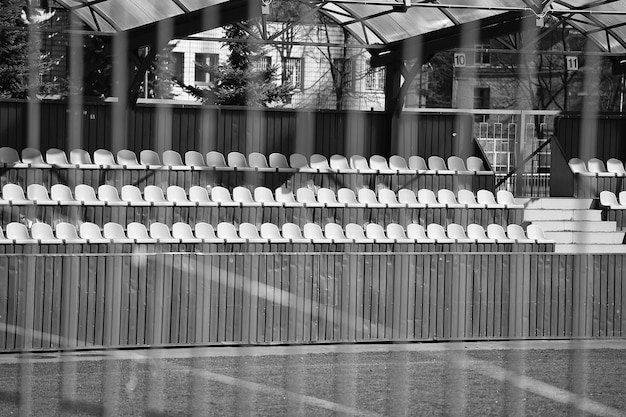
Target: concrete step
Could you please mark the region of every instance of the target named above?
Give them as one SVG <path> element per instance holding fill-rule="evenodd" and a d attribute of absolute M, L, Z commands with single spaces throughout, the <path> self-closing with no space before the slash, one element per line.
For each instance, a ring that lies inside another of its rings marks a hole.
<path fill-rule="evenodd" d="M 593 244 L 604 245 L 623 244 L 625 232 L 583 232 L 561 231 L 543 231 L 547 239 L 553 240 L 558 244 Z"/>
<path fill-rule="evenodd" d="M 615 253 L 626 253 L 626 245 L 594 244 L 555 244 L 555 253 L 559 253 L 586 254 L 596 254 L 600 253 L 604 254 Z"/>
<path fill-rule="evenodd" d="M 601 221 L 601 210 L 563 209 L 524 209 L 524 221 L 532 222 L 537 221 Z"/>
<path fill-rule="evenodd" d="M 575 231 L 598 232 L 613 232 L 617 231 L 617 223 L 614 221 L 534 221 L 533 224 L 539 225 L 545 232 L 554 231 Z"/>
<path fill-rule="evenodd" d="M 531 199 L 516 198 L 516 200 L 522 204 L 528 209 L 589 209 L 592 205 L 594 199 L 570 198 L 529 198 Z"/>

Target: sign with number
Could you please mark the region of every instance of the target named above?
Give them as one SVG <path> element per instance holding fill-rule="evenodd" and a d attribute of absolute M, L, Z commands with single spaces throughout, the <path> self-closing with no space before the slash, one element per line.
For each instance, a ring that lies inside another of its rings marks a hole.
<path fill-rule="evenodd" d="M 465 53 L 454 53 L 454 67 L 465 67 L 466 65 L 466 58 Z"/>
<path fill-rule="evenodd" d="M 579 67 L 579 65 L 578 56 L 566 56 L 566 67 L 567 71 L 578 71 Z"/>

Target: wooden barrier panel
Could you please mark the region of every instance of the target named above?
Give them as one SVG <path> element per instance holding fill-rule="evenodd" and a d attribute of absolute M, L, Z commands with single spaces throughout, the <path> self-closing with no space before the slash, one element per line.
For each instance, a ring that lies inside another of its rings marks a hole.
<path fill-rule="evenodd" d="M 169 252 L 166 244 L 155 252 L 139 245 L 116 245 L 103 254 L 107 248 L 94 245 L 80 250 L 67 245 L 66 253 L 52 253 L 63 246 L 23 245 L 20 253 L 0 255 L 0 350 L 68 348 L 91 346 L 129 346 L 159 344 L 199 344 L 242 343 L 246 344 L 378 341 L 582 337 L 623 337 L 626 324 L 623 312 L 626 290 L 623 281 L 626 259 L 623 255 L 567 255 L 544 253 L 470 253 L 364 252 L 362 245 L 347 245 L 344 251 L 326 252 L 320 247 L 315 252 L 283 251 L 294 249 L 285 244 L 273 252 L 235 252 L 215 252 L 213 245 L 205 245 L 200 252 Z"/>

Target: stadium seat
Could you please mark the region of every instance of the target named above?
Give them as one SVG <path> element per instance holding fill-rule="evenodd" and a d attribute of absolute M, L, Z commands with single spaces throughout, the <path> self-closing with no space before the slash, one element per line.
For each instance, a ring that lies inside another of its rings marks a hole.
<path fill-rule="evenodd" d="M 191 202 L 203 204 L 210 203 L 211 201 L 209 197 L 208 190 L 204 187 L 195 185 L 195 186 L 190 187 L 189 192 L 189 199 Z"/>
<path fill-rule="evenodd" d="M 373 240 L 377 243 L 394 243 L 393 239 L 391 239 L 386 236 L 384 228 L 380 224 L 374 223 L 368 223 L 365 228 L 365 234 L 367 238 Z"/>
<path fill-rule="evenodd" d="M 33 184 L 28 185 L 26 194 L 28 199 L 34 202 L 38 205 L 58 205 L 59 203 L 58 201 L 52 200 L 49 196 L 47 188 L 40 184 Z"/>
<path fill-rule="evenodd" d="M 271 223 L 262 223 L 260 230 L 261 237 L 267 240 L 271 243 L 288 243 L 289 241 L 282 236 L 279 229 L 275 224 Z"/>
<path fill-rule="evenodd" d="M 456 197 L 452 191 L 447 189 L 439 189 L 437 193 L 437 199 L 439 203 L 444 205 L 448 208 L 462 208 L 465 206 L 457 201 Z"/>
<path fill-rule="evenodd" d="M 407 225 L 406 230 L 407 237 L 416 241 L 419 243 L 433 243 L 436 241 L 428 236 L 427 236 L 426 232 L 423 226 L 419 224 L 415 223 L 411 223 Z"/>
<path fill-rule="evenodd" d="M 75 199 L 83 205 L 104 205 L 104 202 L 100 201 L 96 196 L 95 190 L 91 186 L 84 184 L 79 184 L 75 186 L 74 193 Z"/>
<path fill-rule="evenodd" d="M 136 222 L 132 222 L 127 225 L 127 237 L 132 240 L 136 243 L 143 243 L 147 244 L 152 243 L 156 243 L 156 240 L 149 236 L 148 231 L 146 227 L 143 223 Z"/>
<path fill-rule="evenodd" d="M 80 238 L 74 225 L 70 223 L 66 222 L 59 222 L 55 227 L 55 232 L 56 238 L 61 240 L 67 244 L 74 244 L 87 243 L 86 239 Z"/>
<path fill-rule="evenodd" d="M 128 167 L 139 167 L 140 165 L 137 158 L 136 154 L 132 151 L 127 149 L 122 149 L 117 152 L 117 164 L 121 166 Z"/>
<path fill-rule="evenodd" d="M 207 167 L 207 163 L 206 165 L 203 155 L 199 152 L 195 151 L 189 151 L 185 152 L 185 165 L 191 167 L 196 167 L 200 168 Z"/>
<path fill-rule="evenodd" d="M 505 208 L 505 206 L 496 202 L 496 200 L 492 192 L 488 190 L 482 189 L 477 192 L 477 202 L 489 208 Z"/>
<path fill-rule="evenodd" d="M 413 243 L 415 239 L 410 239 L 407 235 L 405 229 L 400 224 L 396 223 L 389 223 L 386 227 L 386 234 L 388 238 L 392 240 L 396 243 Z"/>
<path fill-rule="evenodd" d="M 230 243 L 243 243 L 244 240 L 239 236 L 235 227 L 232 223 L 226 222 L 220 222 L 217 226 L 217 234 L 218 238 L 222 239 Z"/>
<path fill-rule="evenodd" d="M 281 203 L 284 204 L 289 204 L 294 205 L 298 204 L 292 191 L 285 187 L 278 187 L 275 191 L 275 197 L 276 201 Z"/>
<path fill-rule="evenodd" d="M 80 202 L 75 199 L 71 190 L 67 185 L 63 184 L 53 184 L 50 189 L 50 196 L 52 200 L 57 201 L 62 205 L 80 205 Z"/>
<path fill-rule="evenodd" d="M 482 225 L 473 223 L 472 224 L 468 224 L 467 229 L 467 237 L 472 240 L 478 243 L 486 244 L 491 243 L 495 243 L 495 241 L 487 236 L 486 232 Z"/>
<path fill-rule="evenodd" d="M 356 243 L 371 243 L 374 241 L 366 236 L 362 226 L 358 224 L 354 223 L 348 223 L 345 227 L 345 234 L 348 239 L 352 239 Z"/>
<path fill-rule="evenodd" d="M 448 169 L 445 162 L 443 158 L 439 156 L 433 155 L 428 158 L 428 166 L 429 170 L 434 171 L 447 171 Z"/>
<path fill-rule="evenodd" d="M 357 198 L 353 190 L 349 188 L 340 188 L 337 192 L 337 198 L 339 203 L 346 206 L 357 207 L 364 207 L 364 205 L 358 202 Z"/>
<path fill-rule="evenodd" d="M 417 195 L 419 203 L 428 207 L 444 207 L 444 205 L 439 203 L 436 198 L 435 194 L 432 190 L 428 189 L 419 189 Z"/>
<path fill-rule="evenodd" d="M 486 171 L 483 161 L 483 160 L 478 157 L 474 156 L 469 156 L 466 160 L 466 166 L 469 171 L 478 172 L 489 172 L 491 171 Z"/>
<path fill-rule="evenodd" d="M 247 168 L 248 166 L 245 155 L 239 152 L 236 151 L 232 151 L 228 153 L 227 158 L 227 163 L 229 167 L 238 168 Z"/>
<path fill-rule="evenodd" d="M 318 191 L 317 195 L 317 199 L 320 204 L 324 204 L 326 206 L 332 207 L 336 207 L 343 206 L 343 204 L 340 204 L 337 199 L 335 193 L 332 189 L 322 187 Z"/>
<path fill-rule="evenodd" d="M 468 170 L 463 159 L 457 156 L 451 156 L 447 158 L 447 163 L 448 169 L 457 172 L 467 172 Z"/>
<path fill-rule="evenodd" d="M 143 191 L 145 201 L 150 203 L 154 206 L 171 206 L 171 202 L 167 201 L 161 188 L 161 187 L 153 185 L 147 185 L 144 189 L 144 193 Z"/>
<path fill-rule="evenodd" d="M 329 162 L 325 156 L 320 154 L 313 154 L 310 158 L 310 167 L 319 171 L 323 171 L 331 169 L 330 168 Z"/>
<path fill-rule="evenodd" d="M 511 209 L 518 208 L 524 208 L 524 205 L 517 202 L 515 198 L 511 192 L 507 190 L 499 190 L 496 195 L 497 197 L 497 203 L 500 205 L 507 206 L 505 207 Z"/>
<path fill-rule="evenodd" d="M 330 165 L 331 169 L 332 169 L 340 171 L 350 171 L 351 169 L 348 161 L 346 157 L 342 155 L 336 154 L 335 154 L 331 156 L 330 161 Z"/>
<path fill-rule="evenodd" d="M 393 171 L 401 172 L 410 170 L 409 169 L 409 167 L 404 157 L 397 155 L 392 155 L 389 159 L 389 168 Z"/>
<path fill-rule="evenodd" d="M 26 205 L 34 203 L 27 199 L 25 195 L 24 191 L 21 186 L 16 184 L 8 183 L 2 187 L 2 198 L 7 201 L 11 204 Z"/>
<path fill-rule="evenodd" d="M 97 224 L 90 222 L 82 222 L 79 227 L 79 234 L 81 238 L 87 241 L 87 243 L 96 244 L 109 243 L 111 239 L 108 239 L 102 236 L 102 232 L 100 228 Z"/>
<path fill-rule="evenodd" d="M 369 165 L 370 169 L 375 170 L 382 173 L 389 173 L 394 172 L 390 168 L 388 163 L 385 157 L 378 155 L 371 155 L 369 161 Z"/>
<path fill-rule="evenodd" d="M 126 202 L 133 206 L 148 206 L 151 204 L 145 201 L 139 188 L 133 185 L 124 185 L 121 190 L 121 199 Z"/>
<path fill-rule="evenodd" d="M 280 153 L 274 152 L 276 153 L 271 153 L 269 156 L 269 164 L 271 168 L 280 169 L 289 169 L 290 167 L 288 162 L 286 156 Z"/>
<path fill-rule="evenodd" d="M 139 158 L 140 164 L 145 166 L 152 167 L 158 167 L 162 166 L 158 153 L 152 150 L 146 149 L 140 152 Z"/>
<path fill-rule="evenodd" d="M 428 238 L 435 240 L 438 243 L 454 243 L 454 239 L 448 237 L 444 228 L 441 224 L 432 223 L 428 225 L 426 230 Z"/>
<path fill-rule="evenodd" d="M 386 205 L 379 202 L 374 191 L 368 188 L 360 188 L 357 193 L 357 198 L 359 203 L 367 206 L 373 208 L 384 208 Z"/>
<path fill-rule="evenodd" d="M 56 148 L 51 148 L 46 151 L 46 160 L 47 164 L 63 168 L 71 167 L 73 165 L 70 164 L 64 151 Z"/>
<path fill-rule="evenodd" d="M 620 191 L 618 195 L 618 200 L 620 205 L 625 206 L 626 206 L 626 191 Z"/>
<path fill-rule="evenodd" d="M 206 155 L 205 161 L 207 166 L 212 167 L 222 168 L 227 167 L 227 165 L 224 156 L 221 152 L 215 151 L 209 151 Z"/>
<path fill-rule="evenodd" d="M 611 158 L 607 160 L 607 162 L 606 167 L 608 172 L 614 173 L 618 176 L 626 176 L 626 170 L 623 165 L 622 161 L 619 160 L 615 158 Z"/>
<path fill-rule="evenodd" d="M 538 243 L 554 243 L 554 241 L 547 239 L 542 228 L 539 225 L 531 224 L 527 226 L 526 231 L 528 238 L 534 240 Z"/>
<path fill-rule="evenodd" d="M 493 240 L 497 243 L 515 243 L 515 240 L 508 237 L 504 229 L 501 225 L 497 224 L 489 224 L 487 227 L 487 235 L 489 239 Z"/>
<path fill-rule="evenodd" d="M 469 190 L 463 189 L 458 191 L 457 196 L 458 202 L 468 208 L 472 208 L 476 209 L 486 207 L 482 204 L 479 204 L 476 199 L 475 194 Z"/>
<path fill-rule="evenodd" d="M 33 243 L 35 242 L 31 236 L 25 224 L 17 222 L 12 222 L 6 225 L 6 235 L 7 239 L 11 240 L 15 243 L 20 244 Z"/>
<path fill-rule="evenodd" d="M 413 170 L 422 171 L 428 171 L 428 167 L 425 160 L 420 156 L 419 156 L 413 155 L 415 156 L 410 156 L 408 161 L 409 167 L 409 169 Z"/>
<path fill-rule="evenodd" d="M 233 189 L 232 195 L 233 201 L 241 204 L 250 205 L 260 205 L 255 202 L 250 191 L 247 187 L 238 186 Z"/>
<path fill-rule="evenodd" d="M 173 203 L 178 206 L 185 206 L 196 205 L 190 201 L 185 190 L 181 186 L 171 185 L 166 188 L 166 198 L 169 202 Z"/>
<path fill-rule="evenodd" d="M 301 187 L 296 190 L 296 199 L 298 203 L 307 205 L 308 206 L 320 206 L 312 190 L 306 187 Z"/>
<path fill-rule="evenodd" d="M 275 200 L 273 192 L 269 188 L 262 186 L 260 186 L 255 188 L 253 192 L 254 196 L 254 199 L 256 202 L 266 206 L 278 206 L 281 204 Z"/>
<path fill-rule="evenodd" d="M 203 240 L 194 235 L 193 231 L 190 225 L 186 223 L 182 222 L 177 222 L 172 225 L 172 237 L 179 240 L 182 243 L 192 244 L 199 243 Z"/>
<path fill-rule="evenodd" d="M 52 228 L 49 224 L 41 222 L 34 222 L 31 227 L 31 237 L 37 241 L 42 244 L 58 244 L 63 242 L 59 239 L 54 235 Z"/>
<path fill-rule="evenodd" d="M 331 239 L 335 243 L 352 243 L 353 239 L 347 238 L 341 225 L 334 223 L 327 223 L 324 227 L 324 235 L 326 239 Z"/>
<path fill-rule="evenodd" d="M 397 194 L 397 198 L 399 203 L 404 204 L 411 208 L 422 208 L 427 206 L 419 202 L 416 195 L 414 191 L 410 189 L 403 189 L 398 190 Z"/>
<path fill-rule="evenodd" d="M 71 150 L 69 156 L 70 158 L 69 163 L 76 166 L 89 166 L 94 164 L 89 153 L 82 149 L 78 148 Z"/>
<path fill-rule="evenodd" d="M 382 188 L 378 190 L 378 201 L 386 206 L 390 208 L 399 208 L 407 206 L 399 202 L 397 198 L 396 194 L 393 190 L 386 188 Z"/>
<path fill-rule="evenodd" d="M 216 186 L 211 189 L 211 200 L 222 205 L 236 205 L 232 198 L 230 193 L 227 188 L 220 186 Z"/>
<path fill-rule="evenodd" d="M 590 173 L 589 172 L 585 163 L 582 159 L 578 158 L 571 158 L 568 163 L 569 166 L 571 170 L 574 174 L 587 175 L 594 175 Z"/>
<path fill-rule="evenodd" d="M 291 168 L 301 170 L 305 170 L 310 168 L 307 158 L 303 155 L 299 153 L 294 153 L 290 155 L 289 159 L 289 163 Z"/>
<path fill-rule="evenodd" d="M 266 243 L 268 239 L 262 239 L 257 228 L 254 224 L 248 222 L 244 222 L 239 225 L 239 234 L 240 238 L 245 239 L 247 243 Z"/>
<path fill-rule="evenodd" d="M 172 236 L 172 234 L 169 228 L 166 224 L 159 222 L 152 222 L 149 227 L 149 235 L 151 239 L 155 240 L 159 243 L 171 244 L 180 243 L 179 239 Z"/>
<path fill-rule="evenodd" d="M 164 166 L 175 167 L 183 167 L 184 165 L 182 157 L 180 153 L 174 150 L 167 150 L 162 153 L 163 163 Z"/>
<path fill-rule="evenodd" d="M 94 164 L 104 167 L 111 166 L 115 166 L 117 165 L 115 161 L 114 155 L 109 151 L 105 149 L 97 149 L 93 155 L 93 160 Z"/>
<path fill-rule="evenodd" d="M 600 174 L 600 175 L 604 174 L 608 174 L 608 173 L 603 161 L 597 158 L 590 158 L 587 163 L 588 171 L 591 173 Z"/>
<path fill-rule="evenodd" d="M 623 206 L 618 202 L 617 197 L 612 191 L 604 190 L 606 191 L 601 191 L 600 196 L 600 204 L 611 209 L 626 209 L 626 206 Z"/>
<path fill-rule="evenodd" d="M 314 243 L 332 243 L 332 239 L 325 237 L 320 226 L 316 223 L 306 223 L 303 227 L 303 234 L 305 238 L 310 240 Z"/>
<path fill-rule="evenodd" d="M 446 226 L 447 235 L 449 239 L 454 239 L 458 243 L 474 243 L 474 239 L 470 239 L 467 235 L 465 229 L 460 225 L 455 223 L 451 223 Z"/>
<path fill-rule="evenodd" d="M 355 170 L 362 171 L 369 171 L 370 169 L 368 162 L 366 158 L 360 155 L 352 155 L 349 159 L 350 168 Z"/>
<path fill-rule="evenodd" d="M 283 238 L 288 239 L 292 243 L 309 243 L 309 239 L 305 239 L 300 228 L 297 224 L 289 222 L 282 224 L 282 234 Z"/>
<path fill-rule="evenodd" d="M 0 148 L 0 162 L 4 165 L 11 165 L 22 162 L 21 161 L 18 153 L 14 148 L 5 146 Z"/>
<path fill-rule="evenodd" d="M 42 155 L 39 149 L 31 148 L 24 148 L 21 153 L 21 157 L 22 163 L 27 164 L 30 166 L 49 166 L 44 160 Z"/>
<path fill-rule="evenodd" d="M 264 154 L 262 154 L 258 152 L 251 152 L 248 157 L 248 162 L 250 167 L 261 169 L 268 169 L 269 167 L 267 160 Z"/>
<path fill-rule="evenodd" d="M 507 226 L 507 237 L 512 240 L 518 243 L 534 243 L 534 240 L 527 237 L 525 231 L 520 225 L 516 224 L 511 224 Z"/>
<path fill-rule="evenodd" d="M 204 222 L 199 222 L 195 224 L 194 231 L 196 238 L 202 239 L 205 243 L 222 242 L 224 239 L 218 238 L 212 225 L 208 223 Z"/>

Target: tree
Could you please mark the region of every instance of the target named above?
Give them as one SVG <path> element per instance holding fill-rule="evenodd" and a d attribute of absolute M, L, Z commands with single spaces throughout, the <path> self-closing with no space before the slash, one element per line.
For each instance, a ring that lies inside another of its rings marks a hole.
<path fill-rule="evenodd" d="M 212 80 L 207 88 L 196 86 L 186 85 L 179 80 L 179 84 L 190 93 L 207 104 L 261 106 L 279 105 L 288 101 L 293 87 L 288 85 L 278 85 L 273 82 L 276 78 L 277 66 L 264 65 L 262 58 L 259 45 L 249 42 L 252 29 L 248 23 L 225 25 L 225 38 L 234 40 L 224 42 L 229 52 L 226 65 L 207 65 L 206 63 L 196 62 L 196 66 L 210 75 Z"/>

